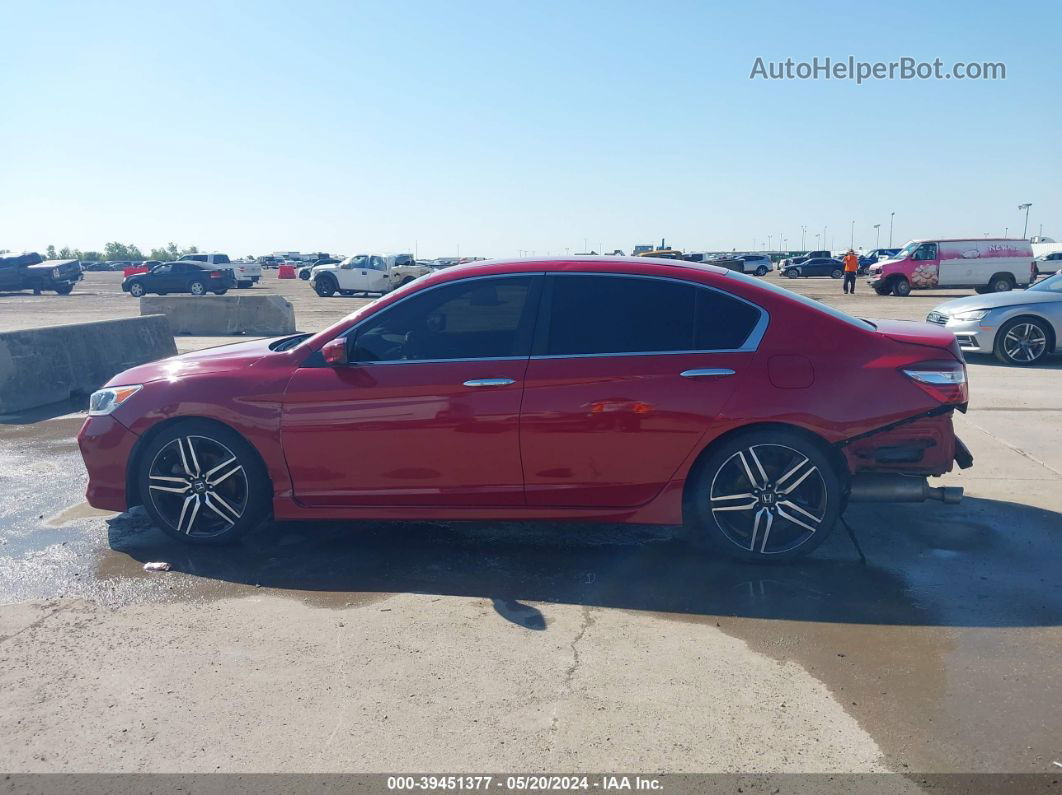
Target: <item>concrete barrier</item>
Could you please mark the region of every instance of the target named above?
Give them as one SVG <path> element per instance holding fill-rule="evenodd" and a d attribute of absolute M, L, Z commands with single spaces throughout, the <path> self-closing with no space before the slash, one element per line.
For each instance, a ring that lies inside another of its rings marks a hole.
<path fill-rule="evenodd" d="M 294 310 L 291 304 L 279 295 L 262 296 L 205 296 L 143 297 L 140 301 L 141 315 L 164 314 L 168 320 L 173 333 L 207 336 L 242 334 L 266 336 L 277 336 L 296 332 Z"/>
<path fill-rule="evenodd" d="M 176 354 L 173 336 L 164 317 L 156 315 L 143 317 L 48 327 L 0 333 L 0 414 L 19 411 L 65 400 L 74 395 L 91 393 L 119 372 L 134 366 Z"/>

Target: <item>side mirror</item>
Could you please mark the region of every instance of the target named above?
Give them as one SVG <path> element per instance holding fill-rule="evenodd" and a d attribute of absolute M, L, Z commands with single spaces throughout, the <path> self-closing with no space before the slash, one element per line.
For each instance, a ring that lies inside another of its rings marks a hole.
<path fill-rule="evenodd" d="M 326 343 L 321 350 L 323 356 L 327 364 L 331 366 L 339 366 L 348 364 L 347 349 L 347 340 L 344 338 L 337 338 Z"/>

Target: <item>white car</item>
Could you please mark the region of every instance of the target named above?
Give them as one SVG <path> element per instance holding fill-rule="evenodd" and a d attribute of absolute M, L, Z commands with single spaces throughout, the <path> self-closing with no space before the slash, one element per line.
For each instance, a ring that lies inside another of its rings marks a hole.
<path fill-rule="evenodd" d="M 224 253 L 197 253 L 182 255 L 178 261 L 197 262 L 218 270 L 232 270 L 238 288 L 249 288 L 258 282 L 262 275 L 262 266 L 255 262 L 233 261 Z"/>
<path fill-rule="evenodd" d="M 358 293 L 386 293 L 431 272 L 430 268 L 416 263 L 412 254 L 403 254 L 385 256 L 365 254 L 359 254 L 345 259 L 338 263 L 313 266 L 309 280 L 317 294 L 322 297 L 330 297 L 336 294 L 347 295 Z"/>

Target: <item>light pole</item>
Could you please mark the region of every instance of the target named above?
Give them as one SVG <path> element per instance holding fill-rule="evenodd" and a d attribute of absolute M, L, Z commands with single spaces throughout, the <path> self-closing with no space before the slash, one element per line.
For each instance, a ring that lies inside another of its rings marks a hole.
<path fill-rule="evenodd" d="M 805 251 L 805 245 L 806 225 L 802 225 L 801 228 L 802 233 L 801 240 L 801 251 Z"/>
<path fill-rule="evenodd" d="M 826 245 L 826 241 L 827 239 L 826 234 L 827 230 L 827 226 L 824 225 L 824 227 L 822 235 L 821 243 L 823 247 Z"/>
<path fill-rule="evenodd" d="M 876 236 L 875 249 L 879 248 L 880 238 L 880 224 L 874 224 L 873 227 L 876 231 Z"/>
<path fill-rule="evenodd" d="M 1025 210 L 1025 224 L 1023 232 L 1023 239 L 1027 239 L 1027 230 L 1029 210 L 1031 203 L 1023 203 L 1018 206 L 1019 211 Z"/>
<path fill-rule="evenodd" d="M 854 250 L 854 227 L 855 223 L 854 218 L 851 222 L 850 249 Z"/>
<path fill-rule="evenodd" d="M 1009 231 L 1009 226 L 1005 226 L 1004 234 L 1004 238 L 1007 238 Z"/>
<path fill-rule="evenodd" d="M 890 220 L 889 243 L 889 247 L 892 248 L 893 244 L 893 220 L 895 215 L 894 211 L 890 213 Z"/>
<path fill-rule="evenodd" d="M 819 241 L 820 237 L 819 233 L 815 233 L 816 243 L 816 249 L 818 249 L 819 245 Z"/>
<path fill-rule="evenodd" d="M 774 236 L 769 234 L 768 236 L 767 245 L 767 250 L 770 251 L 771 249 L 771 242 Z"/>

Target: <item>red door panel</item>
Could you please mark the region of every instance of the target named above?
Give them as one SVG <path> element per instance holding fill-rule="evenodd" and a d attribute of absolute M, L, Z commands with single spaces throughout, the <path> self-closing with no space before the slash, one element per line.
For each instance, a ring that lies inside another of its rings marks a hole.
<path fill-rule="evenodd" d="M 528 506 L 618 507 L 645 504 L 659 492 L 699 442 L 742 379 L 742 370 L 752 362 L 753 353 L 695 353 L 532 359 L 528 365 L 521 418 L 521 446 Z M 734 370 L 734 375 L 683 377 L 685 370 Z"/>
<path fill-rule="evenodd" d="M 281 428 L 284 450 L 290 468 L 296 499 L 305 505 L 330 506 L 344 505 L 507 506 L 524 504 L 518 433 L 518 418 L 526 359 L 456 362 L 410 362 L 299 369 L 294 375 L 286 391 Z M 473 387 L 463 384 L 474 379 L 512 380 L 508 385 Z"/>

